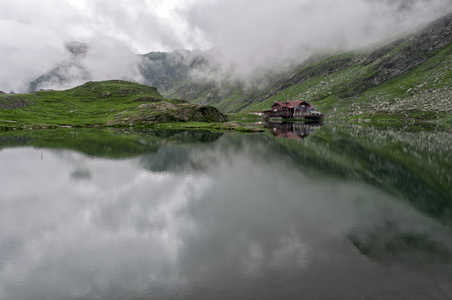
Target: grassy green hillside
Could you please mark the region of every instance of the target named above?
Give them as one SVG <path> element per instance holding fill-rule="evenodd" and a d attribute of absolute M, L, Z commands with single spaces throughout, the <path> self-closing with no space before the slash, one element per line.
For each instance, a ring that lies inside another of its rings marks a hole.
<path fill-rule="evenodd" d="M 294 65 L 291 70 L 281 73 L 266 74 L 265 80 L 257 80 L 246 83 L 225 78 L 219 85 L 218 79 L 201 81 L 185 76 L 174 77 L 171 88 L 167 89 L 163 88 L 163 93 L 172 97 L 181 97 L 192 102 L 213 105 L 228 113 L 245 113 L 251 110 L 266 110 L 276 101 L 305 100 L 312 103 L 329 118 L 389 123 L 432 121 L 448 122 L 452 116 L 452 14 L 449 14 L 416 33 L 386 45 L 369 50 L 344 53 L 332 57 L 313 58 L 300 65 Z M 214 68 L 208 59 L 199 59 L 199 65 L 190 66 L 195 71 L 199 68 Z M 164 65 L 166 61 L 158 61 Z"/>
<path fill-rule="evenodd" d="M 123 81 L 107 81 L 103 82 L 90 82 L 75 88 L 63 91 L 42 91 L 21 95 L 0 95 L 0 124 L 4 126 L 9 125 L 19 125 L 26 128 L 31 127 L 76 126 L 113 124 L 135 109 L 141 98 L 145 101 L 161 101 L 165 99 L 154 88 Z"/>
<path fill-rule="evenodd" d="M 150 127 L 155 126 L 209 128 L 232 130 L 250 130 L 233 123 L 224 123 L 229 119 L 214 107 L 191 104 L 184 100 L 174 99 L 170 100 L 162 97 L 155 88 L 131 82 L 116 80 L 111 81 L 89 82 L 69 90 L 59 91 L 52 90 L 35 92 L 28 94 L 0 94 L 0 130 L 69 127 L 92 127 L 105 126 Z"/>
<path fill-rule="evenodd" d="M 389 122 L 404 120 L 409 121 L 436 120 L 449 121 L 452 115 L 452 44 L 437 51 L 423 63 L 404 74 L 383 82 L 372 84 L 372 80 L 377 80 L 375 74 L 382 71 L 377 69 L 384 61 L 397 54 L 404 45 L 399 45 L 382 57 L 368 64 L 368 56 L 354 53 L 347 53 L 321 61 L 317 64 L 301 70 L 284 86 L 263 101 L 255 103 L 245 108 L 251 110 L 265 110 L 276 101 L 304 100 L 312 103 L 330 118 L 350 119 L 371 119 L 375 121 L 383 120 Z M 343 66 L 332 72 L 326 71 L 332 66 Z M 303 77 L 302 81 L 298 77 Z"/>

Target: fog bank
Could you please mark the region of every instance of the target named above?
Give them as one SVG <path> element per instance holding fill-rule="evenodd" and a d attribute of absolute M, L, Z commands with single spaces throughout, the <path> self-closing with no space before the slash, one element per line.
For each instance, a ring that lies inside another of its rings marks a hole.
<path fill-rule="evenodd" d="M 59 81 L 49 81 L 47 88 L 66 88 L 87 80 L 98 80 L 118 78 L 139 81 L 137 54 L 153 51 L 172 51 L 179 48 L 204 50 L 216 48 L 219 53 L 220 71 L 239 79 L 246 79 L 258 72 L 270 69 L 283 69 L 319 51 L 341 51 L 358 48 L 392 38 L 425 25 L 429 22 L 451 11 L 452 0 L 401 0 L 397 1 L 357 0 L 340 1 L 334 0 L 250 0 L 245 2 L 237 0 L 174 0 L 162 2 L 157 0 L 115 1 L 98 0 L 94 1 L 81 0 L 60 2 L 53 0 L 38 3 L 30 0 L 2 3 L 0 14 L 0 66 L 0 90 L 25 91 L 30 82 L 48 72 L 59 68 L 62 77 L 71 79 L 62 85 Z M 85 55 L 76 59 L 67 46 L 72 40 L 89 45 Z"/>

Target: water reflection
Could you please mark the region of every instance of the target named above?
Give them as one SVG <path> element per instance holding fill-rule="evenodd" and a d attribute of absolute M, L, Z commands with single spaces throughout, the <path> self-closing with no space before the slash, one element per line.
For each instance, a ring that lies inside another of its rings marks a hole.
<path fill-rule="evenodd" d="M 421 296 L 442 299 L 451 296 L 452 265 L 450 260 L 452 227 L 446 214 L 431 214 L 428 205 L 447 207 L 447 169 L 451 158 L 439 156 L 450 147 L 443 133 L 420 133 L 431 142 L 428 146 L 409 141 L 412 133 L 381 132 L 355 128 L 341 129 L 323 126 L 304 141 L 274 139 L 265 135 L 226 134 L 214 137 L 208 134 L 177 132 L 139 132 L 103 141 L 103 147 L 94 147 L 103 155 L 96 155 L 84 145 L 69 141 L 67 149 L 45 148 L 3 148 L 0 155 L 0 299 L 239 299 L 410 298 Z M 403 154 L 401 163 L 393 156 L 400 147 L 408 147 L 415 158 L 427 157 L 428 164 L 417 165 Z M 406 192 L 406 182 L 398 178 L 407 175 L 419 185 L 418 197 Z M 122 138 L 124 153 L 106 157 L 104 149 L 118 149 Z M 398 145 L 385 153 L 379 148 Z M 43 143 L 35 137 L 28 137 L 34 143 Z M 434 176 L 435 188 L 427 179 Z M 87 140 L 79 135 L 75 140 Z"/>
<path fill-rule="evenodd" d="M 203 130 L 144 130 L 122 129 L 95 129 L 60 129 L 28 132 L 12 133 L 6 133 L 0 136 L 0 149 L 11 147 L 22 147 L 29 146 L 62 149 L 71 149 L 93 157 L 98 157 L 111 158 L 115 159 L 136 156 L 146 153 L 157 151 L 160 146 L 175 143 L 195 144 L 200 143 L 209 143 L 213 142 L 223 135 L 222 133 Z"/>
<path fill-rule="evenodd" d="M 441 239 L 433 238 L 428 233 L 421 231 L 416 232 L 412 230 L 404 231 L 399 228 L 399 224 L 391 220 L 372 229 L 364 231 L 359 229 L 349 234 L 349 238 L 359 251 L 362 254 L 374 260 L 379 263 L 388 264 L 400 263 L 409 264 L 439 264 L 450 263 L 452 259 L 452 254 L 451 250 Z"/>
<path fill-rule="evenodd" d="M 303 139 L 308 136 L 314 132 L 314 130 L 319 129 L 323 124 L 320 122 L 278 122 L 280 123 L 273 122 L 269 122 L 264 124 L 265 128 L 269 129 L 273 136 L 280 138 L 287 138 L 299 140 Z"/>
<path fill-rule="evenodd" d="M 71 174 L 73 178 L 78 179 L 85 180 L 89 180 L 91 177 L 90 171 L 85 169 L 77 169 Z"/>

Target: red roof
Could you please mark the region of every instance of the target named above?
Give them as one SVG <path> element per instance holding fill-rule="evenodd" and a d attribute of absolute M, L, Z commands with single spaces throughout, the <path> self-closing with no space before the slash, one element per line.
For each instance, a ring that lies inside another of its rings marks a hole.
<path fill-rule="evenodd" d="M 275 102 L 274 106 L 276 104 L 283 107 L 293 108 L 298 105 L 303 103 L 311 107 L 315 107 L 305 101 L 286 101 L 284 102 Z"/>

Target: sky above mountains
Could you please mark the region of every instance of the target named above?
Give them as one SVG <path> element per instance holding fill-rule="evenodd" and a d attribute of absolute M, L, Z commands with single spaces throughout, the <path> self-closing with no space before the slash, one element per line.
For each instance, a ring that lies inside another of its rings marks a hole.
<path fill-rule="evenodd" d="M 152 51 L 171 51 L 178 48 L 206 50 L 215 47 L 221 50 L 222 56 L 227 64 L 235 66 L 237 74 L 247 76 L 263 67 L 270 68 L 287 65 L 294 61 L 308 56 L 316 51 L 353 49 L 383 40 L 422 26 L 451 10 L 452 0 L 246 0 L 136 0 L 132 1 L 120 0 L 113 1 L 101 0 L 45 0 L 41 1 L 25 0 L 0 0 L 0 90 L 11 91 L 21 91 L 30 81 L 70 59 L 72 55 L 66 45 L 74 41 L 90 44 L 90 49 L 82 61 L 93 75 L 93 80 L 119 78 L 126 74 L 134 74 L 135 55 Z"/>

